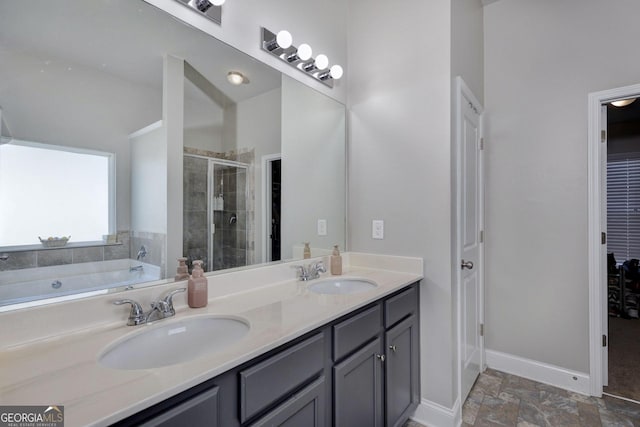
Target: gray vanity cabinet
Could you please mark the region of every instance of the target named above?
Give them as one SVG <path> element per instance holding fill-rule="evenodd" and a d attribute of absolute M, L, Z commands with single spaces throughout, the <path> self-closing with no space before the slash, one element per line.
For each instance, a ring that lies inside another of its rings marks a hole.
<path fill-rule="evenodd" d="M 403 425 L 419 403 L 419 341 L 418 284 L 416 283 L 388 297 L 383 298 L 314 330 L 250 361 L 117 423 L 118 426 L 147 426 L 178 427 L 185 426 L 264 427 L 321 427 L 325 426 L 346 427 L 362 426 L 371 427 L 394 427 Z"/>

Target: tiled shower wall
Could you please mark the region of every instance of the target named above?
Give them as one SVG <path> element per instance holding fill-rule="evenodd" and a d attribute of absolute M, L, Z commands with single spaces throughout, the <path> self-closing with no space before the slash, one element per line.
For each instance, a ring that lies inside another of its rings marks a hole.
<path fill-rule="evenodd" d="M 209 264 L 208 253 L 208 236 L 209 230 L 208 226 L 207 211 L 208 183 L 207 185 L 208 159 L 184 156 L 183 202 L 183 255 L 188 258 L 188 263 L 191 267 L 191 261 L 198 259 L 204 260 L 204 267 L 206 270 Z"/>

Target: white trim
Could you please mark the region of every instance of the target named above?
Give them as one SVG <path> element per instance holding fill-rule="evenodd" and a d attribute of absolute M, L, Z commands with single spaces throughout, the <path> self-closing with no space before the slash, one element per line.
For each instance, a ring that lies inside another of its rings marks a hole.
<path fill-rule="evenodd" d="M 128 135 L 129 139 L 138 137 L 146 134 L 154 130 L 161 128 L 163 124 L 163 120 L 159 120 L 138 130 Z"/>
<path fill-rule="evenodd" d="M 421 424 L 433 427 L 458 427 L 462 424 L 461 413 L 461 408 L 460 401 L 458 398 L 451 409 L 426 399 L 422 399 L 411 419 Z"/>
<path fill-rule="evenodd" d="M 604 263 L 606 259 L 606 245 L 601 244 L 601 234 L 606 228 L 602 211 L 602 207 L 605 202 L 602 186 L 605 178 L 602 172 L 603 152 L 600 133 L 601 129 L 601 105 L 614 100 L 640 96 L 640 84 L 591 93 L 588 97 L 588 227 L 589 303 L 589 353 L 590 367 L 589 372 L 590 380 L 589 394 L 600 397 L 602 395 L 604 374 L 602 338 L 606 331 L 605 326 L 607 320 L 603 302 L 605 297 L 604 290 L 606 278 L 606 267 Z"/>
<path fill-rule="evenodd" d="M 564 389 L 588 395 L 590 386 L 590 378 L 588 374 L 567 369 L 553 365 L 513 355 L 491 350 L 486 350 L 486 358 L 487 366 L 493 369 Z"/>
<path fill-rule="evenodd" d="M 271 170 L 267 165 L 275 160 L 282 159 L 281 153 L 263 155 L 261 159 L 262 177 L 262 204 L 261 208 L 262 212 L 262 228 L 261 245 L 262 249 L 261 254 L 261 263 L 271 262 L 271 260 L 267 258 L 268 242 L 270 234 L 267 230 L 271 230 L 271 215 L 267 208 L 270 204 L 271 198 L 270 185 L 271 187 Z"/>

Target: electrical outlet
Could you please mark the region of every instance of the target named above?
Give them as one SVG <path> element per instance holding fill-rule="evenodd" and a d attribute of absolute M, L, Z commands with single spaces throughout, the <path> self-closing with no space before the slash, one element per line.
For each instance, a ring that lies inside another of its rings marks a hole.
<path fill-rule="evenodd" d="M 317 232 L 318 236 L 326 236 L 327 234 L 327 220 L 323 219 L 318 219 L 317 224 Z"/>
<path fill-rule="evenodd" d="M 372 223 L 372 238 L 375 239 L 384 239 L 384 220 L 373 220 Z"/>

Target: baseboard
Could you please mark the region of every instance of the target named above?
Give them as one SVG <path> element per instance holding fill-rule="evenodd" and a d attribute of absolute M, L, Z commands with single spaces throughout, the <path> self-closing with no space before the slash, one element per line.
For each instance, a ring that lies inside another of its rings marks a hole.
<path fill-rule="evenodd" d="M 515 375 L 568 390 L 588 395 L 590 394 L 590 379 L 589 374 L 570 370 L 553 365 L 496 351 L 486 350 L 486 363 L 489 368 Z"/>
<path fill-rule="evenodd" d="M 448 408 L 434 402 L 424 399 L 422 400 L 411 419 L 423 425 L 431 427 L 459 427 L 461 424 L 460 400 L 458 398 L 455 402 L 453 408 Z"/>

